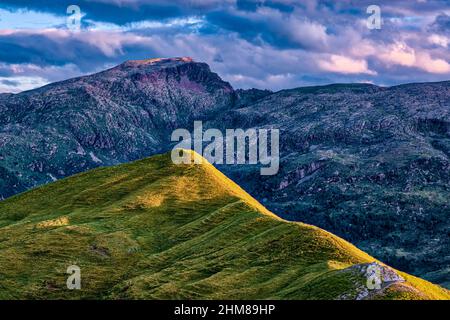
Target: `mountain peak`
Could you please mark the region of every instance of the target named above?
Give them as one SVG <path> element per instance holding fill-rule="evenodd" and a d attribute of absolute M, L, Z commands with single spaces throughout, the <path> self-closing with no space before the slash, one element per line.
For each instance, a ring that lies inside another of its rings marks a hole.
<path fill-rule="evenodd" d="M 140 60 L 129 60 L 124 63 L 126 65 L 132 66 L 149 65 L 169 65 L 189 63 L 195 62 L 193 58 L 189 57 L 173 57 L 171 58 L 152 58 Z"/>

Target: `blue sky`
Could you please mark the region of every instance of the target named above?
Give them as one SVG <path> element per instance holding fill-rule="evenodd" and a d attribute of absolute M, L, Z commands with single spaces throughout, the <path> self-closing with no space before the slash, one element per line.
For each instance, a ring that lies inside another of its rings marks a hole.
<path fill-rule="evenodd" d="M 301 86 L 342 82 L 366 82 L 382 85 L 391 85 L 409 82 L 450 80 L 450 2 L 442 0 L 389 0 L 371 1 L 269 0 L 84 0 L 1 0 L 0 5 L 0 92 L 17 92 L 72 77 L 99 71 L 127 60 L 160 57 L 189 56 L 198 61 L 207 62 L 212 69 L 236 88 L 264 88 L 276 90 Z M 381 29 L 368 29 L 367 24 L 369 5 L 379 5 L 382 20 Z M 69 4 L 80 7 L 80 31 L 74 30 L 67 24 Z"/>

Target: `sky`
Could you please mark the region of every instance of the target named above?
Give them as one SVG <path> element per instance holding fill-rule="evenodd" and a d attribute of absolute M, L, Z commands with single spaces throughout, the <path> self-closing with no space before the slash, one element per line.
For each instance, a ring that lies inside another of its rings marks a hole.
<path fill-rule="evenodd" d="M 337 1 L 319 0 L 91 0 L 0 0 L 0 93 L 24 91 L 53 82 L 100 71 L 131 59 L 190 56 L 196 61 L 208 63 L 213 71 L 237 88 L 255 88 L 276 90 L 320 84 L 359 82 L 388 86 L 402 83 L 450 80 L 450 0 L 343 0 Z"/>

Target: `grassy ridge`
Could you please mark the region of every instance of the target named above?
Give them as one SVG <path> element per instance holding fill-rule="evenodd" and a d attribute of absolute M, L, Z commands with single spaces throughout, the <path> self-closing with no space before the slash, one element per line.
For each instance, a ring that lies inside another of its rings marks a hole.
<path fill-rule="evenodd" d="M 335 299 L 343 296 L 354 297 L 364 278 L 345 270 L 352 265 L 372 262 L 374 259 L 347 242 L 321 229 L 300 223 L 288 222 L 276 217 L 234 183 L 209 164 L 197 165 L 174 165 L 166 154 L 119 166 L 92 170 L 16 196 L 0 203 L 0 298 L 37 299 L 61 298 L 70 299 L 114 299 L 118 298 L 133 299 L 146 298 L 169 299 L 223 298 L 242 299 Z M 418 299 L 449 299 L 449 292 L 425 281 L 406 275 L 407 282 L 376 294 L 373 298 Z M 69 291 L 66 287 L 67 267 L 74 264 L 80 266 L 82 275 L 82 290 Z"/>

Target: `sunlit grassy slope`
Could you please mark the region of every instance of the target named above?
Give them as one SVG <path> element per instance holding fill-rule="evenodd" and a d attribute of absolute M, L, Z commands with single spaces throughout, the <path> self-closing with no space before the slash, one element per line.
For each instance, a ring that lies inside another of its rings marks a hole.
<path fill-rule="evenodd" d="M 119 166 L 98 169 L 56 182 L 9 199 L 0 203 L 0 298 L 22 298 L 39 299 L 62 298 L 137 299 L 141 298 L 174 299 L 221 298 L 234 299 L 319 299 L 354 298 L 363 280 L 360 275 L 347 271 L 350 266 L 375 260 L 345 241 L 321 229 L 300 223 L 286 222 L 276 217 L 210 164 L 196 165 L 174 165 L 167 154 Z M 408 281 L 369 295 L 375 299 L 449 299 L 448 291 L 419 279 L 404 274 Z M 83 289 L 70 291 L 66 287 L 67 267 L 74 264 L 81 268 Z"/>

